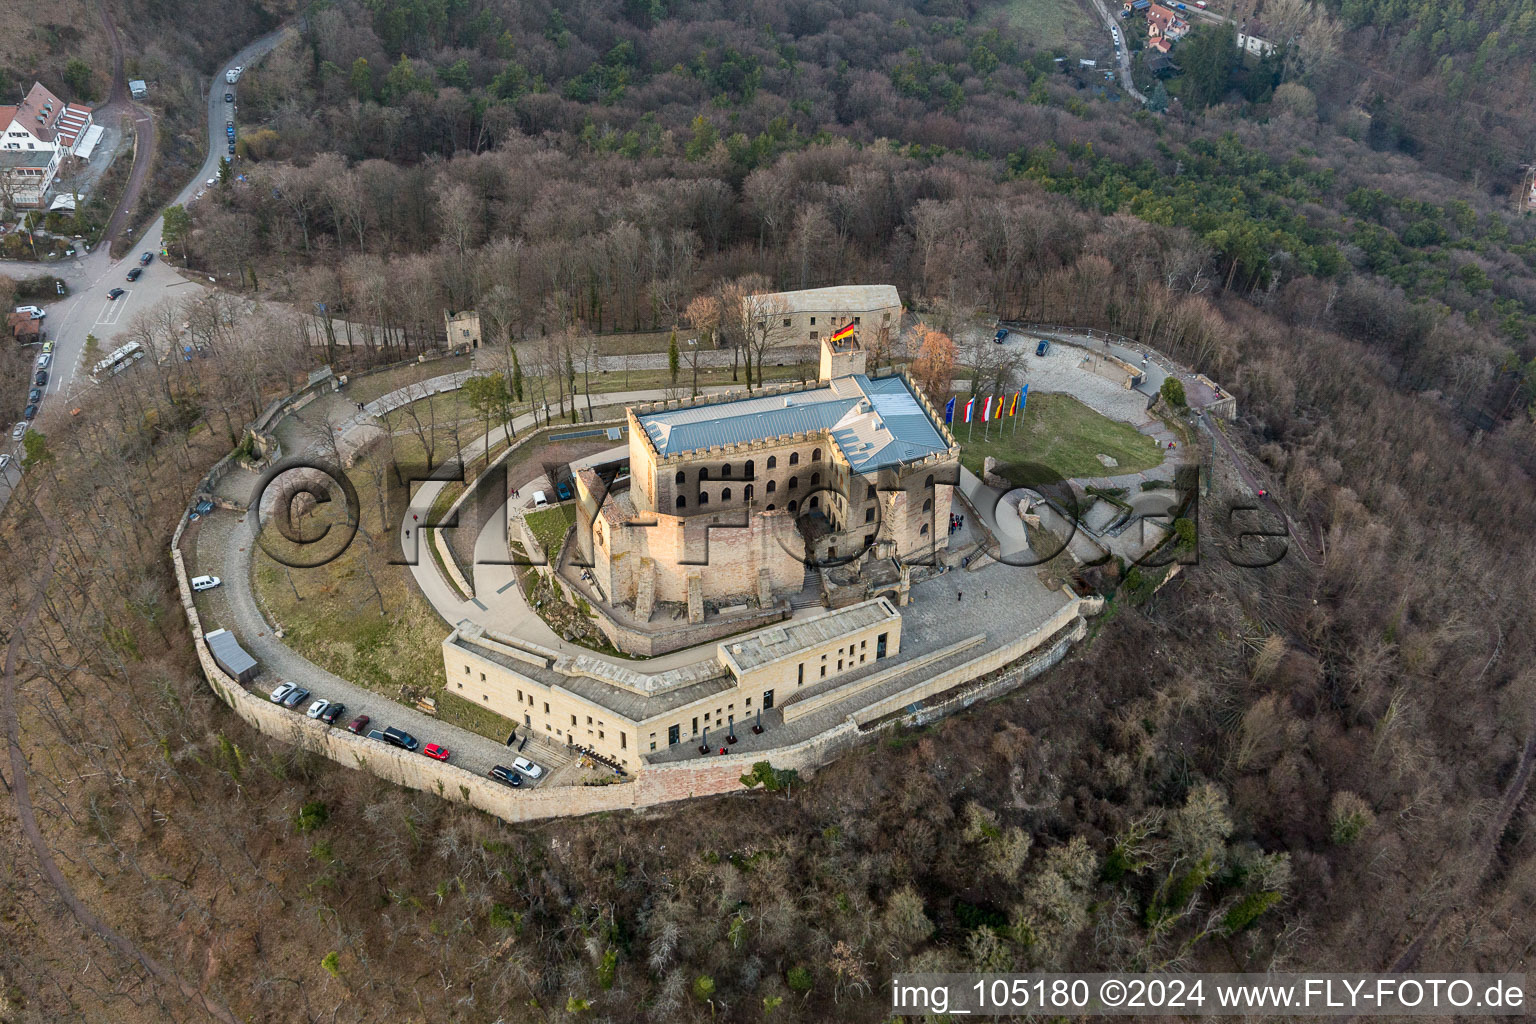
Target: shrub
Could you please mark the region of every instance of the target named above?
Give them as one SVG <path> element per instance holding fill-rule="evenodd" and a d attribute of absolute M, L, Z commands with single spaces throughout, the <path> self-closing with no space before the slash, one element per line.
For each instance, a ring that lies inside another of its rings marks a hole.
<path fill-rule="evenodd" d="M 714 980 L 709 975 L 701 975 L 693 982 L 693 994 L 701 1002 L 708 1001 L 714 994 L 716 987 Z"/>
<path fill-rule="evenodd" d="M 296 826 L 299 832 L 310 832 L 324 825 L 328 819 L 328 810 L 325 804 L 319 801 L 313 801 L 303 805 L 297 814 Z"/>
<path fill-rule="evenodd" d="M 786 976 L 787 984 L 791 990 L 802 993 L 810 991 L 813 982 L 810 971 L 802 966 L 794 966 L 788 971 Z"/>
<path fill-rule="evenodd" d="M 1187 404 L 1183 383 L 1176 377 L 1171 375 L 1166 377 L 1160 389 L 1161 396 L 1173 407 L 1183 409 Z"/>
<path fill-rule="evenodd" d="M 1336 845 L 1350 845 L 1357 841 L 1374 823 L 1374 815 L 1364 799 L 1352 792 L 1340 791 L 1333 796 L 1330 806 L 1330 837 Z"/>
<path fill-rule="evenodd" d="M 334 950 L 327 953 L 321 960 L 321 966 L 334 977 L 339 978 L 341 973 L 339 962 L 339 952 Z"/>

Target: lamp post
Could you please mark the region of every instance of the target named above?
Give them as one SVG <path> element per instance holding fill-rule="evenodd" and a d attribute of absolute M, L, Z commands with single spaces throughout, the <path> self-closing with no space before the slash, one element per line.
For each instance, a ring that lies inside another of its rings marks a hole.
<path fill-rule="evenodd" d="M 699 351 L 697 338 L 687 339 L 687 344 L 690 348 L 690 358 L 692 365 L 692 397 L 697 397 L 698 393 L 697 380 Z"/>
<path fill-rule="evenodd" d="M 700 754 L 708 754 L 710 751 L 710 747 L 708 741 L 708 729 L 706 725 L 704 729 L 699 748 Z"/>

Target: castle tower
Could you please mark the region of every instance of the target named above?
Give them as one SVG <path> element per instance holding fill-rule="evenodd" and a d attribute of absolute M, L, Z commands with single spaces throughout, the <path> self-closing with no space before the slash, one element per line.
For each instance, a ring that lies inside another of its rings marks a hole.
<path fill-rule="evenodd" d="M 849 375 L 866 373 L 867 357 L 855 334 L 835 343 L 830 336 L 822 338 L 820 342 L 820 359 L 819 380 L 825 381 Z"/>

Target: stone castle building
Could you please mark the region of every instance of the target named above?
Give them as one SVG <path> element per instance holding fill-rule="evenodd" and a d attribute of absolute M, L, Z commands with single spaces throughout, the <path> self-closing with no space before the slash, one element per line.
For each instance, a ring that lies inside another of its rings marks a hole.
<path fill-rule="evenodd" d="M 920 562 L 944 547 L 960 450 L 935 408 L 906 374 L 868 375 L 865 354 L 857 332 L 835 343 L 821 336 L 821 375 L 816 385 L 773 388 L 752 394 L 649 405 L 629 409 L 629 478 L 607 487 L 592 469 L 576 473 L 576 494 L 582 506 L 576 541 L 608 602 L 630 608 L 643 623 L 658 601 L 688 605 L 690 621 L 702 619 L 702 604 L 747 604 L 767 608 L 803 589 L 808 559 L 839 561 L 868 556 Z M 854 312 L 816 315 L 848 323 Z M 889 306 L 900 309 L 892 288 Z"/>

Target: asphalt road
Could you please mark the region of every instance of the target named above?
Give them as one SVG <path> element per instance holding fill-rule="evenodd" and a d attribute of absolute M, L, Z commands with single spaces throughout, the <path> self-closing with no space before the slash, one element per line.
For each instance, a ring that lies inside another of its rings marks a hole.
<path fill-rule="evenodd" d="M 136 312 L 149 308 L 167 296 L 178 297 L 200 287 L 156 256 L 136 283 L 125 279 L 142 252 L 158 253 L 162 247 L 163 217 L 157 217 L 124 260 L 112 260 L 108 243 L 99 244 L 93 252 L 60 262 L 0 261 L 0 274 L 21 278 L 50 273 L 65 280 L 70 294 L 44 306 L 48 314 L 44 322 L 46 336 L 54 342 L 48 382 L 34 426 L 46 434 L 50 423 L 66 418 L 92 383 L 86 353 L 86 335 L 95 335 L 99 343 L 92 359 L 100 358 L 121 344 L 118 337 Z M 211 81 L 207 105 L 208 154 L 201 168 L 173 202 L 185 203 L 203 189 L 206 179 L 216 176 L 220 159 L 227 156 L 225 92 L 239 90 L 225 82 L 225 70 L 239 64 L 248 67 L 273 48 L 289 29 L 282 28 L 253 41 L 226 62 Z M 19 480 L 21 443 L 10 440 L 11 424 L 5 424 L 0 439 L 0 451 L 13 455 L 12 465 L 0 475 L 0 509 Z M 30 389 L 31 372 L 25 381 L 6 382 L 5 386 Z M 116 286 L 126 290 L 117 300 L 109 300 L 107 293 Z"/>

